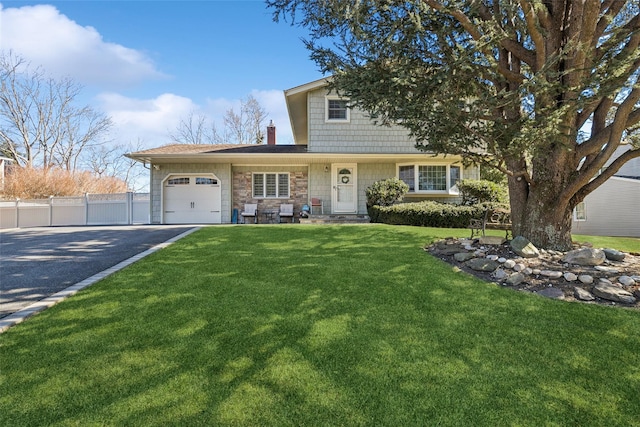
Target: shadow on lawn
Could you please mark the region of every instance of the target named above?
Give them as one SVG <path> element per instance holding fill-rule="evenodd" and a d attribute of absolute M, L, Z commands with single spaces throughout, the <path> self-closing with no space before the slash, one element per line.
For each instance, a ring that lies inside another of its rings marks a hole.
<path fill-rule="evenodd" d="M 564 304 L 506 291 L 459 273 L 422 251 L 429 233 L 398 227 L 246 227 L 205 229 L 131 267 L 5 334 L 1 351 L 20 356 L 4 364 L 5 385 L 16 389 L 2 401 L 0 420 L 37 420 L 32 424 L 67 423 L 226 425 L 377 425 L 472 424 L 476 425 L 561 423 L 622 425 L 640 411 L 634 391 L 640 387 L 638 336 L 628 332 L 639 323 L 637 315 L 599 308 Z"/>

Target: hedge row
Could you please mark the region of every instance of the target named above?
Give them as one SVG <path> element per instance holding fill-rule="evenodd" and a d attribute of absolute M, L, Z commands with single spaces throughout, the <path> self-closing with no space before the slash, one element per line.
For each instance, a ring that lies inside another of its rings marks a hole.
<path fill-rule="evenodd" d="M 422 202 L 404 203 L 388 206 L 373 206 L 369 208 L 369 214 L 371 222 L 398 225 L 402 225 L 423 226 L 441 228 L 467 228 L 472 218 L 482 218 L 486 209 L 497 208 L 505 208 L 506 206 L 502 204 L 492 203 L 484 203 L 468 206 L 441 203 L 433 201 L 420 201 Z"/>

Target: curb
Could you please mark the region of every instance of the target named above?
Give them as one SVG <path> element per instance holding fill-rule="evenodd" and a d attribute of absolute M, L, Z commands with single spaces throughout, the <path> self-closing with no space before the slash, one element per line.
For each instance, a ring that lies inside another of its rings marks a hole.
<path fill-rule="evenodd" d="M 0 319 L 0 335 L 11 327 L 44 310 L 54 305 L 75 294 L 79 291 L 138 261 L 143 258 L 168 246 L 178 240 L 200 229 L 202 227 L 195 227 L 172 238 L 164 242 L 154 246 L 115 265 L 82 281 L 70 286 L 63 290 L 49 296 L 41 300 Z"/>

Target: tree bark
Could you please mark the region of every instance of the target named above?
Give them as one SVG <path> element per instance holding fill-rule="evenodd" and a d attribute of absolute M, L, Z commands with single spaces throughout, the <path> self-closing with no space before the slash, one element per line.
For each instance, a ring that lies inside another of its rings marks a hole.
<path fill-rule="evenodd" d="M 525 237 L 537 247 L 542 248 L 568 251 L 572 246 L 571 231 L 573 210 L 576 200 L 562 196 L 562 191 L 569 179 L 570 171 L 569 166 L 562 167 L 564 154 L 556 154 L 558 156 L 550 155 L 546 163 L 535 162 L 536 177 L 530 183 L 523 177 L 515 176 L 508 179 L 513 227 L 512 231 L 514 236 L 520 235 Z"/>

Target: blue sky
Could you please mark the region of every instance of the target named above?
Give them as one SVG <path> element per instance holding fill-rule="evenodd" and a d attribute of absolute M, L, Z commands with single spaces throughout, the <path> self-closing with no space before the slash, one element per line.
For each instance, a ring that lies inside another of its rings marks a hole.
<path fill-rule="evenodd" d="M 285 22 L 275 23 L 263 1 L 246 0 L 226 1 L 207 0 L 197 1 L 0 1 L 0 48 L 14 52 L 53 75 L 71 77 L 84 86 L 82 102 L 88 104 L 112 117 L 116 125 L 111 138 L 122 143 L 141 140 L 146 148 L 171 142 L 167 135 L 191 112 L 205 114 L 215 120 L 219 120 L 227 109 L 239 106 L 240 100 L 252 94 L 263 105 L 277 126 L 278 143 L 293 143 L 282 91 L 323 77 L 301 41 L 306 32 Z"/>

